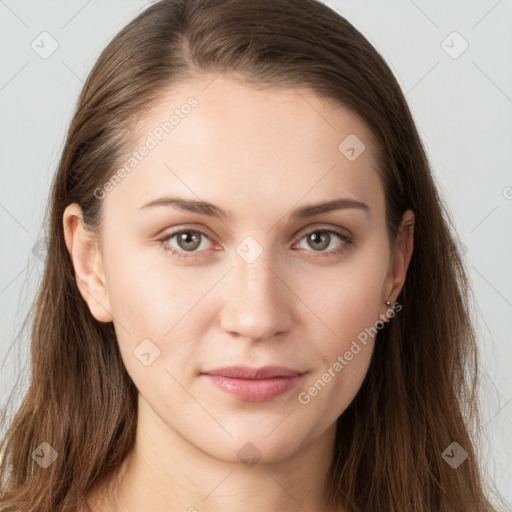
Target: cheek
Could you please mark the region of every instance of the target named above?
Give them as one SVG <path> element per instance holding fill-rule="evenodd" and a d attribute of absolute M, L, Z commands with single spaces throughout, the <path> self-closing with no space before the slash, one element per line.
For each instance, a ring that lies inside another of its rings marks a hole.
<path fill-rule="evenodd" d="M 117 258 L 115 252 L 111 252 L 109 260 L 105 266 L 111 310 L 114 316 L 114 324 L 121 353 L 128 372 L 136 384 L 143 387 L 150 374 L 165 368 L 173 372 L 184 367 L 199 349 L 195 340 L 201 339 L 206 322 L 204 318 L 204 299 L 219 279 L 219 271 L 205 268 L 182 267 L 169 263 L 156 247 L 153 251 L 144 251 L 127 248 L 124 252 L 124 256 Z M 165 374 L 163 378 L 168 380 L 169 376 Z"/>
<path fill-rule="evenodd" d="M 379 329 L 377 321 L 382 310 L 382 287 L 386 270 L 386 259 L 380 256 L 378 251 L 367 251 L 360 257 L 338 267 L 336 271 L 330 270 L 328 286 L 318 287 L 318 275 L 314 275 L 316 286 L 311 282 L 305 283 L 302 293 L 310 297 L 312 310 L 317 314 L 317 319 L 311 318 L 323 335 L 310 336 L 321 364 L 315 372 L 302 387 L 303 393 L 299 398 L 299 402 L 328 416 L 326 422 L 333 421 L 346 409 L 357 393 L 367 373 L 374 347 L 375 336 Z"/>
<path fill-rule="evenodd" d="M 337 375 L 343 375 L 343 378 L 337 378 L 338 383 L 346 379 L 352 382 L 358 381 L 360 375 L 365 373 L 371 356 L 378 317 L 378 305 L 380 294 L 375 292 L 375 287 L 373 283 L 366 283 L 359 280 L 354 287 L 348 285 L 337 291 L 323 294 L 318 303 L 320 313 L 319 316 L 326 328 L 321 330 L 325 335 L 312 338 L 316 344 L 316 349 L 325 367 L 321 370 L 330 368 L 341 359 L 342 369 L 338 367 L 333 369 Z"/>
<path fill-rule="evenodd" d="M 301 287 L 299 292 L 324 325 L 323 334 L 330 334 L 331 341 L 328 345 L 329 348 L 342 348 L 346 342 L 356 337 L 367 328 L 374 325 L 383 311 L 384 303 L 382 293 L 387 267 L 387 259 L 384 253 L 376 243 L 372 248 L 368 244 L 339 264 L 318 271 L 310 272 L 308 278 L 301 281 Z M 338 340 L 332 344 L 332 339 Z"/>
<path fill-rule="evenodd" d="M 351 403 L 359 390 L 366 376 L 375 344 L 375 324 L 373 310 L 369 305 L 375 302 L 375 298 L 370 295 L 371 290 L 361 287 L 354 293 L 338 293 L 336 297 L 338 300 L 333 303 L 333 297 L 322 297 L 326 304 L 322 318 L 329 331 L 322 329 L 327 335 L 311 338 L 315 344 L 314 350 L 320 363 L 301 388 L 302 393 L 298 395 L 298 400 L 312 415 L 323 418 L 322 422 L 327 425 L 335 421 Z"/>

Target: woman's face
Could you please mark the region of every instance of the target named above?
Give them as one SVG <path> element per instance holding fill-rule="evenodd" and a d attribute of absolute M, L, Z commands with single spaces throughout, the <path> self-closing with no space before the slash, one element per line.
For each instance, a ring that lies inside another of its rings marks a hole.
<path fill-rule="evenodd" d="M 387 311 L 385 300 L 395 301 L 402 285 L 410 255 L 394 259 L 386 234 L 384 192 L 377 169 L 374 140 L 367 126 L 353 113 L 306 90 L 276 89 L 258 90 L 221 76 L 212 81 L 193 80 L 175 87 L 137 123 L 136 142 L 125 159 L 126 169 L 95 194 L 102 198 L 103 218 L 98 251 L 76 249 L 75 260 L 82 258 L 81 291 L 98 321 L 113 321 L 124 363 L 140 394 L 141 406 L 152 423 L 216 458 L 237 462 L 246 454 L 263 462 L 282 459 L 313 442 L 330 428 L 354 398 L 367 372 L 374 344 L 375 325 Z M 283 377 L 265 381 L 214 378 L 203 375 L 216 369 L 241 365 L 252 367 L 280 366 L 304 374 L 293 380 Z M 342 199 L 337 208 L 310 208 Z M 182 208 L 170 198 L 182 200 Z M 201 201 L 215 206 L 196 206 Z"/>

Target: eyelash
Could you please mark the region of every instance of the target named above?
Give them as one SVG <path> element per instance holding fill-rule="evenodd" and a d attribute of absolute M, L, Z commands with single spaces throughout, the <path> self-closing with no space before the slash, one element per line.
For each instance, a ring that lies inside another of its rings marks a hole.
<path fill-rule="evenodd" d="M 352 238 L 338 231 L 325 228 L 317 228 L 303 234 L 294 244 L 298 243 L 307 236 L 317 232 L 327 233 L 331 235 L 333 234 L 339 237 L 343 242 L 338 248 L 328 251 L 318 251 L 320 255 L 318 256 L 313 256 L 313 258 L 333 258 L 338 256 L 350 247 L 354 243 Z M 179 234 L 190 232 L 198 233 L 209 239 L 210 239 L 209 235 L 200 229 L 197 228 L 191 229 L 184 228 L 173 232 L 158 240 L 160 243 L 159 245 L 165 252 L 170 254 L 179 258 L 186 258 L 195 259 L 201 256 L 202 251 L 194 252 L 188 252 L 180 250 L 177 250 L 168 244 L 167 240 Z M 306 251 L 309 252 L 316 252 L 314 251 Z"/>

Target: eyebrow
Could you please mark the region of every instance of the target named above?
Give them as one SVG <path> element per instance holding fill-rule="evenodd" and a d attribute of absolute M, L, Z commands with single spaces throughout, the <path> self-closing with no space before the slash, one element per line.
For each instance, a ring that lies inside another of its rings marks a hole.
<path fill-rule="evenodd" d="M 209 202 L 205 201 L 192 200 L 179 197 L 164 196 L 164 197 L 157 198 L 142 206 L 141 210 L 154 207 L 170 207 L 185 211 L 196 213 L 220 219 L 227 219 L 231 216 L 225 211 L 219 207 Z M 349 198 L 338 198 L 330 201 L 307 205 L 293 211 L 289 216 L 293 219 L 302 219 L 321 214 L 337 210 L 348 209 L 356 209 L 369 214 L 371 208 L 366 204 L 360 201 Z"/>

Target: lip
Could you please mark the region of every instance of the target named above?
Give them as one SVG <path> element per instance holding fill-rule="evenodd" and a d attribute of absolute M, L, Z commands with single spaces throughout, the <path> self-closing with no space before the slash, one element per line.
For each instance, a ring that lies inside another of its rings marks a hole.
<path fill-rule="evenodd" d="M 201 373 L 209 382 L 219 389 L 225 392 L 230 393 L 245 401 L 258 402 L 271 400 L 291 389 L 297 386 L 306 373 L 296 370 L 280 366 L 269 366 L 258 368 L 254 368 L 246 366 L 233 366 L 206 371 Z"/>

